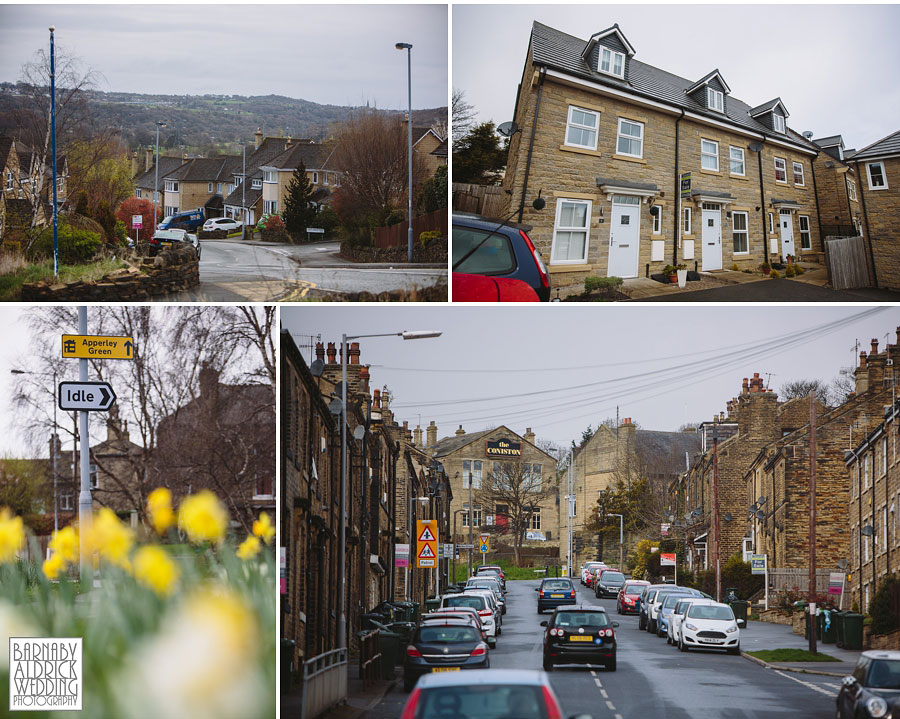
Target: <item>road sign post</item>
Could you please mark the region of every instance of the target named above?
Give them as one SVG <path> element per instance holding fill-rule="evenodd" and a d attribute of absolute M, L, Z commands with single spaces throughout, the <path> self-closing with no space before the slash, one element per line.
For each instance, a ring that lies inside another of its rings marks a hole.
<path fill-rule="evenodd" d="M 481 534 L 479 540 L 479 549 L 482 554 L 482 566 L 486 565 L 486 556 L 490 549 L 490 534 Z"/>
<path fill-rule="evenodd" d="M 134 360 L 134 342 L 132 337 L 120 336 L 64 335 L 62 337 L 62 358 L 89 359 L 107 359 Z"/>

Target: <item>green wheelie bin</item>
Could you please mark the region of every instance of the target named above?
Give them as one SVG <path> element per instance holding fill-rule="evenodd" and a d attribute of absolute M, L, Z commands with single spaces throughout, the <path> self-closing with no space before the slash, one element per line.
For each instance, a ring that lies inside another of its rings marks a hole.
<path fill-rule="evenodd" d="M 862 649 L 863 639 L 863 615 L 850 612 L 844 615 L 844 648 L 849 649 L 858 650 Z"/>

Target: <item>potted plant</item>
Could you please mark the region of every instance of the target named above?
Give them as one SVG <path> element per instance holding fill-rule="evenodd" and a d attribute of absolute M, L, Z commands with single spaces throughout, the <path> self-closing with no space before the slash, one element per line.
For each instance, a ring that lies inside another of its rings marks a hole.
<path fill-rule="evenodd" d="M 763 274 L 768 275 L 770 274 L 771 268 L 771 267 L 768 262 L 762 262 L 758 267 L 759 270 L 763 272 Z"/>
<path fill-rule="evenodd" d="M 683 263 L 681 263 L 675 266 L 678 286 L 683 289 L 686 285 L 687 265 Z"/>
<path fill-rule="evenodd" d="M 669 277 L 669 281 L 673 284 L 677 282 L 677 268 L 671 264 L 667 264 L 663 269 L 663 274 Z"/>

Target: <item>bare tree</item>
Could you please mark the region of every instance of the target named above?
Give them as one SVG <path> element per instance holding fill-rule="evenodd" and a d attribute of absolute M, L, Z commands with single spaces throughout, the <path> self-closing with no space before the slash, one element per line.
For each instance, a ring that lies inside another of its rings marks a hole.
<path fill-rule="evenodd" d="M 452 95 L 452 106 L 451 110 L 453 143 L 456 144 L 463 137 L 467 135 L 474 125 L 477 114 L 473 106 L 465 101 L 464 91 L 456 88 L 454 88 Z"/>
<path fill-rule="evenodd" d="M 535 469 L 535 464 L 519 462 L 497 462 L 493 471 L 487 473 L 483 479 L 481 488 L 475 491 L 476 500 L 485 507 L 492 508 L 495 515 L 505 515 L 508 519 L 508 528 L 513 538 L 515 564 L 519 566 L 522 543 L 532 517 L 555 490 L 555 482 L 546 481 Z"/>
<path fill-rule="evenodd" d="M 850 373 L 844 373 L 843 371 L 834 378 L 829 385 L 829 390 L 834 406 L 838 406 L 847 401 L 856 390 L 856 384 L 854 376 Z"/>
<path fill-rule="evenodd" d="M 828 384 L 819 379 L 801 379 L 782 384 L 778 391 L 778 398 L 784 401 L 797 398 L 804 398 L 808 396 L 810 392 L 814 391 L 820 402 L 827 406 L 831 406 L 832 398 L 830 388 Z"/>

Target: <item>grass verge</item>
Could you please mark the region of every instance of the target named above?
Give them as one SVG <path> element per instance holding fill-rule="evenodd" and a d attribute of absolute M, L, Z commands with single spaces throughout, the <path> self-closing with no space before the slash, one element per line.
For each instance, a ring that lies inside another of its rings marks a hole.
<path fill-rule="evenodd" d="M 770 663 L 777 662 L 839 662 L 840 660 L 830 655 L 822 653 L 812 654 L 807 650 L 793 649 L 783 649 L 751 651 L 746 653 L 757 658 Z"/>
<path fill-rule="evenodd" d="M 516 567 L 512 563 L 505 561 L 497 562 L 490 560 L 490 556 L 485 564 L 500 566 L 503 570 L 507 581 L 514 580 L 528 580 L 541 579 L 546 576 L 544 572 L 536 572 L 535 569 L 544 569 L 544 566 L 536 567 Z M 464 580 L 466 576 L 468 567 L 467 561 L 457 562 L 457 569 L 456 573 L 457 581 Z M 476 551 L 473 561 L 473 569 L 481 564 L 481 559 L 480 552 Z M 555 564 L 550 564 L 549 568 L 550 576 L 554 576 Z M 464 555 L 468 550 L 462 550 Z"/>
<path fill-rule="evenodd" d="M 0 274 L 0 301 L 16 301 L 20 299 L 22 285 L 26 283 L 54 280 L 53 265 L 51 259 L 41 263 L 22 265 L 9 272 Z M 86 281 L 94 281 L 115 270 L 126 267 L 125 263 L 119 260 L 109 259 L 98 262 L 81 265 L 61 265 L 59 277 L 61 282 L 67 283 L 79 280 Z"/>

